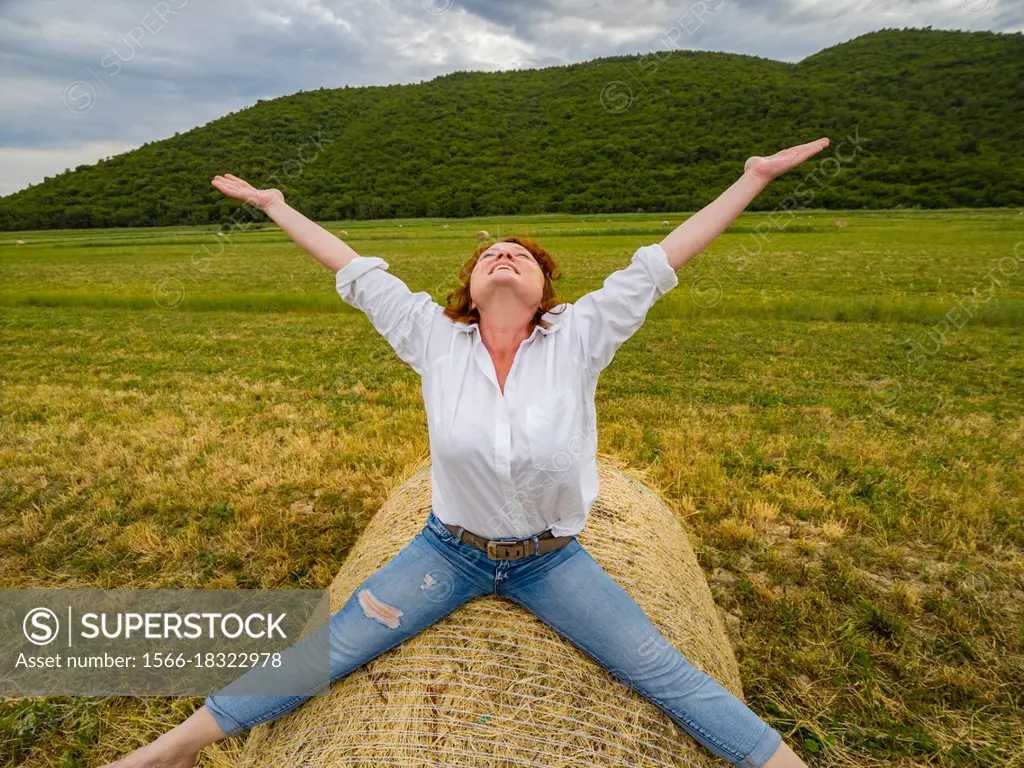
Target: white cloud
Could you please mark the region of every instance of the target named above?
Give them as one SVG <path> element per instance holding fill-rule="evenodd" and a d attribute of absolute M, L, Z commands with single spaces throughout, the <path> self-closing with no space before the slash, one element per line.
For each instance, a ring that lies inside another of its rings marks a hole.
<path fill-rule="evenodd" d="M 326 7 L 323 3 L 316 0 L 297 0 L 299 8 L 318 20 L 340 27 L 351 33 L 353 30 L 352 26 L 344 19 L 334 14 L 330 8 Z"/>
<path fill-rule="evenodd" d="M 381 44 L 385 50 L 403 57 L 409 65 L 419 68 L 425 63 L 437 65 L 436 74 L 462 69 L 485 70 L 510 69 L 527 67 L 536 60 L 537 52 L 533 44 L 518 38 L 509 31 L 492 22 L 473 15 L 462 9 L 454 9 L 441 18 L 426 14 L 394 19 L 391 25 L 379 32 Z"/>

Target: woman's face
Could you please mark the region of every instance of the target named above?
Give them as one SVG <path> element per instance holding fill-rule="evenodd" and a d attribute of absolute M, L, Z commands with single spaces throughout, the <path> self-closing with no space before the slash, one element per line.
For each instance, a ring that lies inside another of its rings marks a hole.
<path fill-rule="evenodd" d="M 539 264 L 525 247 L 513 242 L 500 242 L 489 247 L 479 257 L 470 278 L 470 293 L 473 304 L 476 308 L 486 307 L 492 296 L 499 291 L 511 291 L 523 304 L 536 308 L 540 306 L 543 297 L 544 279 L 544 272 Z"/>

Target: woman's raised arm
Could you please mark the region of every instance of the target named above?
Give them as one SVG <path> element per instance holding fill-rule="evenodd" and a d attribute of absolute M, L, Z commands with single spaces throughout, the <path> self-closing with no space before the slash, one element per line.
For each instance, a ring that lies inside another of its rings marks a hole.
<path fill-rule="evenodd" d="M 702 251 L 730 225 L 771 180 L 799 165 L 828 146 L 829 138 L 823 138 L 816 141 L 783 150 L 769 157 L 751 157 L 746 162 L 743 175 L 714 201 L 686 220 L 664 238 L 661 244 L 673 269 L 677 270 Z"/>
<path fill-rule="evenodd" d="M 444 349 L 452 331 L 452 323 L 443 313 L 443 309 L 426 291 L 412 292 L 401 279 L 387 271 L 388 263 L 378 256 L 362 256 L 341 240 L 285 203 L 283 194 L 277 189 L 258 190 L 240 178 L 228 174 L 213 178 L 212 185 L 225 194 L 260 209 L 272 219 L 300 246 L 326 267 L 334 271 L 336 289 L 343 301 L 363 312 L 377 331 L 388 341 L 399 357 L 422 376 L 435 358 L 434 349 Z"/>
<path fill-rule="evenodd" d="M 211 182 L 213 186 L 223 193 L 259 209 L 278 224 L 285 233 L 319 262 L 336 273 L 359 254 L 340 239 L 287 204 L 282 193 L 278 189 L 258 190 L 247 182 L 230 174 L 216 176 Z"/>

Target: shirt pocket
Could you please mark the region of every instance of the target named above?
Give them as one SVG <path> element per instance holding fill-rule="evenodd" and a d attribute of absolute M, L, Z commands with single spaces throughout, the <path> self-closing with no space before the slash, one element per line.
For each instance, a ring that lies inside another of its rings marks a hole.
<path fill-rule="evenodd" d="M 533 469 L 559 473 L 571 468 L 576 458 L 572 451 L 577 423 L 577 407 L 574 392 L 568 390 L 545 394 L 543 398 L 527 405 L 524 423 L 529 464 Z"/>

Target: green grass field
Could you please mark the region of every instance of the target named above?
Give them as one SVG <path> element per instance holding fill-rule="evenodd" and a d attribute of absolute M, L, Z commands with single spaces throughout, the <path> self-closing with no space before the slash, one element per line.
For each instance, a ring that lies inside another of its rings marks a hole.
<path fill-rule="evenodd" d="M 599 449 L 643 470 L 685 522 L 738 651 L 747 701 L 814 765 L 903 766 L 1024 766 L 1024 217 L 1016 211 L 813 212 L 789 222 L 750 212 L 678 274 L 679 286 L 655 305 L 642 329 L 622 347 L 598 385 Z M 0 243 L 0 587 L 325 588 L 390 487 L 427 453 L 427 434 L 418 378 L 334 291 L 333 276 L 270 225 L 218 237 L 211 228 L 4 233 Z M 638 215 L 332 223 L 360 254 L 382 256 L 413 290 L 428 290 L 442 303 L 480 228 L 494 235 L 529 234 L 554 254 L 564 273 L 558 293 L 569 302 L 596 288 L 640 246 L 659 241 L 682 215 Z M 202 699 L 9 698 L 0 702 L 0 765 L 91 766 L 113 759 L 182 721 Z"/>

